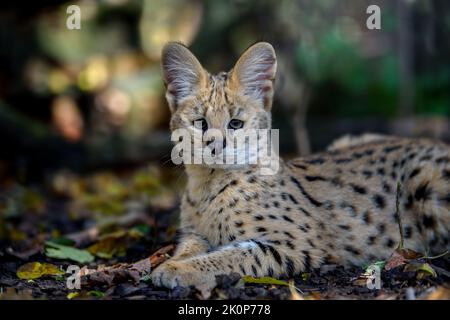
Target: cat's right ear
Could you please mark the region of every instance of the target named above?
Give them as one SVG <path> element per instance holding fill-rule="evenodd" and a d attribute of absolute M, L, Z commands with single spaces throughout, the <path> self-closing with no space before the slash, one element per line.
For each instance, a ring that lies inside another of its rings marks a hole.
<path fill-rule="evenodd" d="M 171 112 L 174 112 L 179 104 L 183 99 L 192 95 L 205 83 L 206 75 L 200 63 L 187 47 L 180 43 L 176 42 L 170 42 L 162 49 L 162 70 L 163 76 L 167 89 L 166 96 Z"/>

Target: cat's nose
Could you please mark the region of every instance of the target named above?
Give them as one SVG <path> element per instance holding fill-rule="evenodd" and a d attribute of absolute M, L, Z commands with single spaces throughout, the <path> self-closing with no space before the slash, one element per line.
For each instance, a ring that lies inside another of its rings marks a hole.
<path fill-rule="evenodd" d="M 222 151 L 226 146 L 226 139 L 222 139 L 218 140 L 212 139 L 214 140 L 210 140 L 206 143 L 209 148 L 211 148 L 211 154 L 213 155 L 220 154 Z"/>

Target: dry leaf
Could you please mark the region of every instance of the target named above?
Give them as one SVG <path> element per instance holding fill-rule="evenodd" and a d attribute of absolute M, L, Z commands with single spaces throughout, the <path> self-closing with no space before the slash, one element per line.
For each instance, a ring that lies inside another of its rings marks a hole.
<path fill-rule="evenodd" d="M 412 250 L 408 249 L 396 249 L 388 260 L 385 265 L 385 270 L 390 270 L 394 268 L 399 266 L 404 265 L 410 261 L 410 260 L 419 258 L 420 254 Z"/>
<path fill-rule="evenodd" d="M 36 262 L 32 262 L 23 265 L 19 267 L 16 273 L 18 278 L 28 280 L 36 279 L 46 275 L 60 275 L 65 273 L 53 264 Z"/>

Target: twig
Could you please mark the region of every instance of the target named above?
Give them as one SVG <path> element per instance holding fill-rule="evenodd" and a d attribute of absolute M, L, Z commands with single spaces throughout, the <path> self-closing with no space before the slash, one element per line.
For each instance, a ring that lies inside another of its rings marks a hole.
<path fill-rule="evenodd" d="M 398 246 L 398 249 L 402 250 L 404 247 L 404 239 L 402 222 L 400 214 L 399 203 L 400 194 L 401 186 L 400 182 L 397 182 L 396 201 L 396 214 L 397 222 L 399 227 L 400 237 L 400 242 Z"/>
<path fill-rule="evenodd" d="M 433 257 L 426 256 L 422 257 L 422 259 L 431 260 L 437 259 L 443 257 L 449 253 L 449 252 L 447 249 L 446 251 L 436 256 L 431 256 Z"/>

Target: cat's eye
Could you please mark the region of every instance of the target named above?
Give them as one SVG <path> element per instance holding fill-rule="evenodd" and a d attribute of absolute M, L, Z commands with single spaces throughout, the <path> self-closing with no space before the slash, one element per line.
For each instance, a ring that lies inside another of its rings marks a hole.
<path fill-rule="evenodd" d="M 243 127 L 244 123 L 243 121 L 237 119 L 233 119 L 229 122 L 228 127 L 230 129 L 235 129 L 233 130 L 241 129 Z"/>
<path fill-rule="evenodd" d="M 200 129 L 204 132 L 208 129 L 208 125 L 206 119 L 202 118 L 200 119 L 198 119 L 194 121 L 194 126 L 199 129 Z"/>

